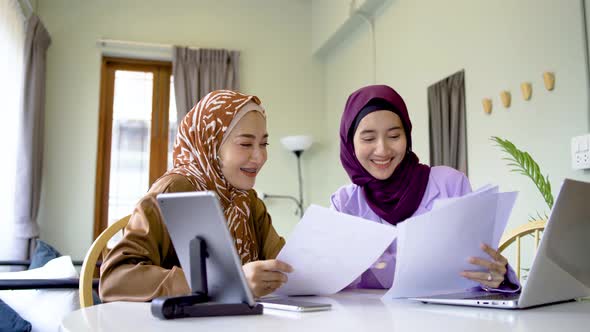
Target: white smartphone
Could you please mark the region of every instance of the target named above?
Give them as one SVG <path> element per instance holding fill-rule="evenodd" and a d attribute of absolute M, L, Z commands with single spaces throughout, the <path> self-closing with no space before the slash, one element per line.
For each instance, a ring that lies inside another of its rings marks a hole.
<path fill-rule="evenodd" d="M 304 312 L 322 311 L 331 309 L 331 304 L 318 303 L 298 300 L 297 299 L 283 298 L 271 298 L 269 299 L 259 299 L 257 302 L 263 305 L 264 308 L 283 310 L 291 311 Z"/>

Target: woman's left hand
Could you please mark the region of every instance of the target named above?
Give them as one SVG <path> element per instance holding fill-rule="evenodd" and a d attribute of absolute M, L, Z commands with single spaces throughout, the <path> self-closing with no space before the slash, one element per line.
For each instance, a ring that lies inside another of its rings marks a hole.
<path fill-rule="evenodd" d="M 486 244 L 482 244 L 480 248 L 492 258 L 488 260 L 476 257 L 469 257 L 469 263 L 480 266 L 488 270 L 487 272 L 471 271 L 465 271 L 461 272 L 461 275 L 466 278 L 477 282 L 481 284 L 483 288 L 498 288 L 503 281 L 504 281 L 507 270 L 507 259 L 498 252 Z"/>

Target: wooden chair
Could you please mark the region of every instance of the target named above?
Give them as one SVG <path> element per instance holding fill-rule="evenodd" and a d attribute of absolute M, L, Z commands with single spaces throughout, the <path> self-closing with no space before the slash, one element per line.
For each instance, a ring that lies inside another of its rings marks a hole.
<path fill-rule="evenodd" d="M 127 225 L 131 216 L 128 215 L 107 227 L 96 239 L 92 244 L 87 253 L 82 265 L 79 286 L 79 293 L 80 307 L 83 308 L 91 306 L 94 304 L 92 294 L 92 283 L 96 266 L 96 263 L 101 253 L 104 258 L 108 252 L 107 244 L 110 239 Z"/>
<path fill-rule="evenodd" d="M 537 220 L 532 222 L 528 222 L 518 227 L 507 233 L 505 233 L 500 242 L 499 252 L 501 252 L 513 243 L 516 242 L 516 264 L 515 269 L 518 279 L 520 279 L 521 263 L 521 239 L 526 236 L 530 234 L 534 234 L 535 244 L 535 250 L 538 248 L 540 240 L 540 234 L 544 229 L 546 225 L 546 220 Z"/>

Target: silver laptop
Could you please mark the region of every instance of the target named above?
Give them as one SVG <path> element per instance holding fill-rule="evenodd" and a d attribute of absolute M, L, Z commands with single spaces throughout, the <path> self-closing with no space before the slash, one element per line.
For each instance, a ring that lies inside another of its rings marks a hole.
<path fill-rule="evenodd" d="M 449 294 L 426 297 L 411 298 L 409 299 L 430 303 L 475 306 L 512 309 L 525 308 L 572 300 L 576 298 L 590 296 L 590 260 L 588 256 L 590 252 L 590 183 L 566 179 L 561 188 L 552 210 L 529 274 L 527 282 L 520 294 L 489 293 L 489 292 Z"/>
<path fill-rule="evenodd" d="M 225 218 L 215 193 L 204 191 L 199 192 L 165 193 L 156 196 L 168 231 L 188 284 L 191 285 L 190 264 L 196 264 L 200 262 L 191 262 L 189 256 L 189 243 L 197 236 L 205 240 L 207 247 L 206 269 L 207 273 L 208 294 L 212 301 L 218 303 L 245 303 L 254 307 L 256 303 L 248 286 L 242 270 L 241 263 L 234 245 L 234 241 L 227 228 Z"/>

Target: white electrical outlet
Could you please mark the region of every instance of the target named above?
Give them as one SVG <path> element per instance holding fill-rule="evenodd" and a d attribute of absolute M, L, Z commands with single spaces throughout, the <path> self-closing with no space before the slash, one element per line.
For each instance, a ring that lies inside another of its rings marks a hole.
<path fill-rule="evenodd" d="M 572 168 L 576 170 L 590 169 L 590 134 L 572 137 L 571 144 Z"/>

